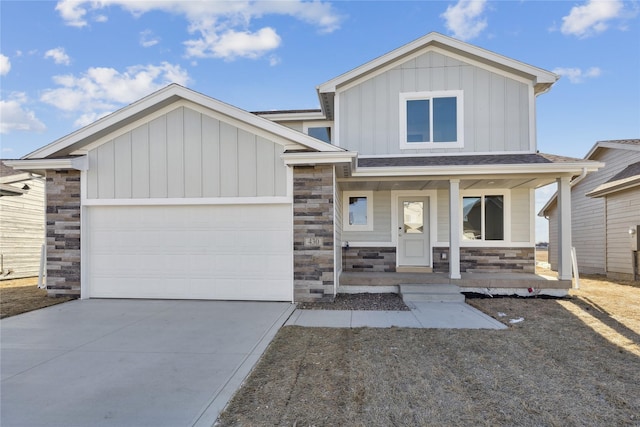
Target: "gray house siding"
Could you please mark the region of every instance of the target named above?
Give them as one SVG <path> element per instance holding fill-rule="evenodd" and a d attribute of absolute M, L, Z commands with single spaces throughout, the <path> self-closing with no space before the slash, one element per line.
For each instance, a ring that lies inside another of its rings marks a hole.
<path fill-rule="evenodd" d="M 640 226 L 640 188 L 636 188 L 616 193 L 606 196 L 606 214 L 607 234 L 606 238 L 607 252 L 606 258 L 607 268 L 607 274 L 612 277 L 620 277 L 626 279 L 632 279 L 633 271 L 633 256 L 631 250 L 631 243 L 628 231 L 631 226 Z"/>
<path fill-rule="evenodd" d="M 0 274 L 0 280 L 38 276 L 39 270 L 41 250 L 45 240 L 45 213 L 44 178 L 34 177 L 11 185 L 20 188 L 27 184 L 30 189 L 21 195 L 7 196 L 0 196 L 0 252 L 2 256 L 2 270 Z"/>
<path fill-rule="evenodd" d="M 361 155 L 416 154 L 430 153 L 530 151 L 530 96 L 533 96 L 528 85 L 436 52 L 427 52 L 396 67 L 339 93 L 339 136 L 340 146 L 357 152 Z M 417 150 L 400 149 L 399 140 L 400 126 L 399 119 L 399 94 L 403 92 L 438 91 L 444 90 L 462 90 L 464 99 L 464 148 Z"/>
<path fill-rule="evenodd" d="M 630 164 L 640 161 L 640 151 L 609 148 L 600 148 L 589 159 L 605 162 L 605 167 L 599 171 L 589 174 L 572 188 L 571 193 L 572 215 L 572 245 L 575 247 L 579 272 L 591 274 L 603 274 L 607 272 L 607 239 L 605 227 L 607 222 L 605 202 L 604 198 L 591 198 L 584 195 L 607 181 Z M 550 240 L 555 239 L 557 224 L 557 205 L 552 207 L 552 213 L 549 217 L 550 225 Z M 553 247 L 553 242 L 549 241 L 552 246 L 549 256 L 552 269 L 557 269 L 557 253 Z"/>
<path fill-rule="evenodd" d="M 102 144 L 88 152 L 89 166 L 87 177 L 87 198 L 92 199 L 206 198 L 211 197 L 269 197 L 286 195 L 286 168 L 280 156 L 283 152 L 283 146 L 252 133 L 186 107 L 180 107 Z"/>

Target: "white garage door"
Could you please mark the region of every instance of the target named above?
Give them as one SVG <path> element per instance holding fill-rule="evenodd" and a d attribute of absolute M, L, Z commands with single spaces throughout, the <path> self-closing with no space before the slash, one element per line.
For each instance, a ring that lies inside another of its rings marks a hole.
<path fill-rule="evenodd" d="M 270 205 L 123 206 L 92 206 L 87 209 L 86 235 L 86 276 L 88 297 L 131 298 L 207 299 L 291 301 L 293 295 L 292 252 L 292 221 L 290 204 Z"/>

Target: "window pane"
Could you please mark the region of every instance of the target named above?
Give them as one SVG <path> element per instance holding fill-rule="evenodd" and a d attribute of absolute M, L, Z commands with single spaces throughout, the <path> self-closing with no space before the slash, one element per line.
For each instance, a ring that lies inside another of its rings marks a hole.
<path fill-rule="evenodd" d="M 331 142 L 330 135 L 330 127 L 309 127 L 307 131 L 308 135 L 323 141 L 329 143 Z"/>
<path fill-rule="evenodd" d="M 430 112 L 430 100 L 408 100 L 406 105 L 407 109 L 407 142 L 430 142 L 430 126 L 429 122 Z"/>
<path fill-rule="evenodd" d="M 404 228 L 404 232 L 408 234 L 422 234 L 424 229 L 423 218 L 424 218 L 423 211 L 424 209 L 423 202 L 419 202 L 403 201 Z"/>
<path fill-rule="evenodd" d="M 367 225 L 367 197 L 349 197 L 349 225 Z"/>
<path fill-rule="evenodd" d="M 482 219 L 481 198 L 479 197 L 463 197 L 463 240 L 474 240 L 482 238 L 481 231 L 482 230 L 481 223 Z"/>
<path fill-rule="evenodd" d="M 457 142 L 457 101 L 456 97 L 447 97 L 445 98 L 433 98 L 433 136 L 434 142 Z"/>
<path fill-rule="evenodd" d="M 504 240 L 504 215 L 503 196 L 485 196 L 485 240 Z"/>

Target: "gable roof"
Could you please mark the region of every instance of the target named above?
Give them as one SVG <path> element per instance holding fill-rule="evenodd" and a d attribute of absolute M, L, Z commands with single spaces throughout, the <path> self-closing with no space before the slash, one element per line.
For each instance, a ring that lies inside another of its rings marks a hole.
<path fill-rule="evenodd" d="M 344 150 L 309 136 L 215 99 L 173 83 L 103 118 L 26 155 L 22 160 L 49 159 L 66 158 L 79 149 L 119 129 L 180 100 L 186 100 L 236 120 L 258 128 L 275 136 L 292 142 L 313 151 L 322 152 L 335 152 Z"/>
<path fill-rule="evenodd" d="M 585 159 L 589 159 L 593 157 L 596 153 L 602 149 L 618 149 L 627 150 L 640 151 L 640 139 L 625 139 L 623 140 L 613 140 L 597 141 L 594 145 L 590 150 L 585 157 Z"/>
<path fill-rule="evenodd" d="M 444 35 L 436 32 L 432 32 L 426 35 L 328 81 L 317 86 L 317 90 L 323 110 L 327 118 L 333 117 L 333 100 L 336 91 L 339 87 L 363 78 L 378 71 L 395 65 L 410 56 L 431 47 L 439 48 L 465 58 L 466 60 L 502 70 L 532 81 L 536 94 L 545 93 L 558 80 L 559 76 L 553 73 L 498 54 Z"/>

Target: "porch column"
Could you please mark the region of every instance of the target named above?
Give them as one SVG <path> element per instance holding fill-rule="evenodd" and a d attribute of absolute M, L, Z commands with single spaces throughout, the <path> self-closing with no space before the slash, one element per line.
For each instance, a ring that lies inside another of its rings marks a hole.
<path fill-rule="evenodd" d="M 460 243 L 461 235 L 460 212 L 460 179 L 453 179 L 449 181 L 449 228 L 450 232 L 449 239 L 449 275 L 450 279 L 460 279 Z"/>
<path fill-rule="evenodd" d="M 572 242 L 571 230 L 572 226 L 571 221 L 571 200 L 570 177 L 562 177 L 557 179 L 558 193 L 558 213 L 559 217 L 558 226 L 558 280 L 572 280 L 571 250 Z"/>

